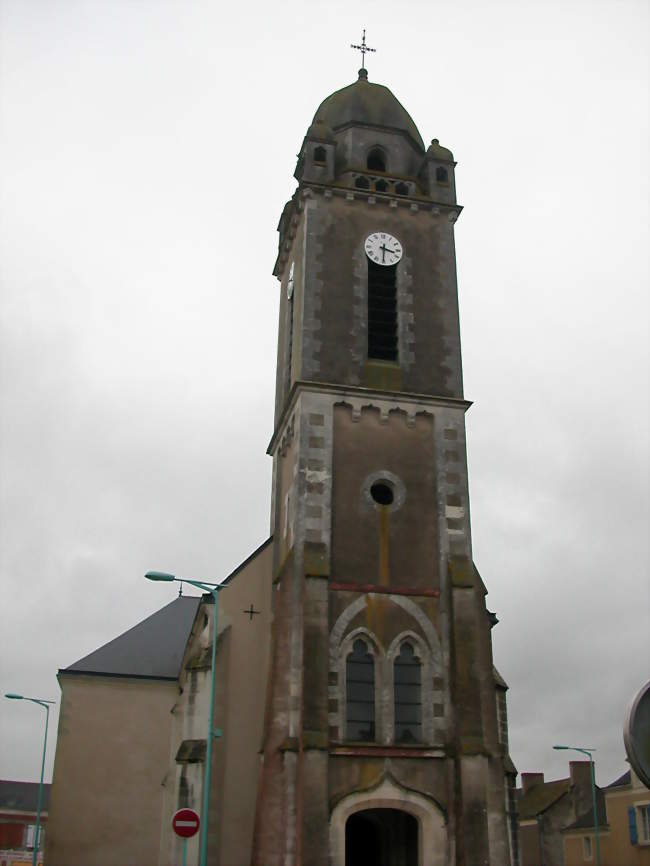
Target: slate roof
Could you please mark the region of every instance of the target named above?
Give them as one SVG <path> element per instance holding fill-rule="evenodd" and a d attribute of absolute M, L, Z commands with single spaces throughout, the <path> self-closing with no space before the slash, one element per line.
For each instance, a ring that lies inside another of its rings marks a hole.
<path fill-rule="evenodd" d="M 593 808 L 590 808 L 586 813 L 581 816 L 578 820 L 564 828 L 564 830 L 587 829 L 594 828 L 594 817 Z M 598 819 L 598 824 L 601 828 L 607 826 L 607 817 L 605 799 L 602 791 L 596 787 L 596 799 Z"/>
<path fill-rule="evenodd" d="M 569 778 L 541 783 L 532 787 L 525 795 L 521 795 L 518 806 L 520 819 L 531 819 L 535 817 L 546 810 L 569 791 L 571 782 Z"/>
<path fill-rule="evenodd" d="M 187 643 L 201 599 L 197 596 L 181 596 L 121 635 L 66 668 L 60 669 L 58 674 L 83 674 L 169 680 L 177 680 Z M 223 580 L 221 585 L 227 585 L 259 554 L 272 542 L 272 536 L 267 539 Z M 212 603 L 212 596 L 203 596 L 207 603 Z"/>
<path fill-rule="evenodd" d="M 618 787 L 626 786 L 631 784 L 631 775 L 630 770 L 628 770 L 613 782 L 606 786 L 606 790 L 612 789 Z"/>
<path fill-rule="evenodd" d="M 201 599 L 197 596 L 183 596 L 177 598 L 129 630 L 68 667 L 60 670 L 60 674 L 83 674 L 132 677 L 169 680 L 178 678 L 186 645 Z"/>
<path fill-rule="evenodd" d="M 0 809 L 24 812 L 36 812 L 39 783 L 4 780 L 0 780 Z M 44 782 L 43 791 L 42 811 L 47 811 L 49 806 L 50 792 L 51 785 Z"/>

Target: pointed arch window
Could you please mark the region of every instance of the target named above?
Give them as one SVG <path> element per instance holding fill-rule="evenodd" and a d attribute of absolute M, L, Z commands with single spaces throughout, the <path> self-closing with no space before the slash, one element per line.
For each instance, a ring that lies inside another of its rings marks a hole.
<path fill-rule="evenodd" d="M 313 155 L 314 162 L 321 163 L 326 163 L 326 151 L 325 147 L 321 146 L 317 146 L 314 150 Z"/>
<path fill-rule="evenodd" d="M 346 738 L 350 740 L 363 741 L 375 741 L 375 698 L 374 675 L 374 660 L 365 641 L 361 639 L 354 640 L 352 652 L 346 658 Z"/>
<path fill-rule="evenodd" d="M 421 668 L 421 664 L 411 643 L 405 642 L 401 646 L 399 655 L 394 660 L 394 737 L 396 743 L 421 742 L 422 738 Z"/>

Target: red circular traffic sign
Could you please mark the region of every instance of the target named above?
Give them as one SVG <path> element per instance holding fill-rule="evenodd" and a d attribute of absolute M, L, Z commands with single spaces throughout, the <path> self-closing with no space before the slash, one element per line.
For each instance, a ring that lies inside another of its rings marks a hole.
<path fill-rule="evenodd" d="M 172 828 L 177 835 L 184 838 L 188 838 L 193 836 L 198 832 L 200 825 L 200 818 L 197 812 L 188 808 L 182 808 L 173 815 L 172 822 Z"/>

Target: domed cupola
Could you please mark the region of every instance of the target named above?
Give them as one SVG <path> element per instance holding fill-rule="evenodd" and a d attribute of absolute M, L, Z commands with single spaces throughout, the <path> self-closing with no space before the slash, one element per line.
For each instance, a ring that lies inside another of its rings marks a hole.
<path fill-rule="evenodd" d="M 446 203 L 454 203 L 453 169 L 454 163 L 452 153 L 436 143 L 426 151 L 422 138 L 412 118 L 392 92 L 385 86 L 369 82 L 367 69 L 361 68 L 357 81 L 331 94 L 319 106 L 303 141 L 294 175 L 299 182 L 322 184 L 390 197 L 429 198 Z"/>
<path fill-rule="evenodd" d="M 315 117 L 330 127 L 335 133 L 340 132 L 351 126 L 368 127 L 386 131 L 392 134 L 398 132 L 407 138 L 420 154 L 424 154 L 425 149 L 423 141 L 413 120 L 391 91 L 385 86 L 369 82 L 367 70 L 361 69 L 356 82 L 332 94 L 323 101 L 316 112 Z"/>
<path fill-rule="evenodd" d="M 454 203 L 453 167 L 454 163 L 451 152 L 436 142 L 427 151 L 411 115 L 388 88 L 368 81 L 368 70 L 361 68 L 357 81 L 328 96 L 318 107 L 302 144 L 294 176 L 299 182 L 322 184 L 390 197 L 429 198 L 446 203 Z"/>

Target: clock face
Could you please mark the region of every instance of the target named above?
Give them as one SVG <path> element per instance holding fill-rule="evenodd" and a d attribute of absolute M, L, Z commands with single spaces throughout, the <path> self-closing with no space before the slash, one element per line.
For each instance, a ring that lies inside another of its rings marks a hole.
<path fill-rule="evenodd" d="M 287 297 L 289 300 L 292 298 L 294 287 L 294 262 L 292 262 L 290 268 L 288 280 L 287 285 Z"/>
<path fill-rule="evenodd" d="M 387 233 L 379 232 L 375 232 L 367 237 L 365 243 L 365 251 L 369 259 L 380 265 L 388 266 L 397 264 L 401 259 L 403 252 L 401 243 L 393 236 Z"/>

